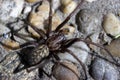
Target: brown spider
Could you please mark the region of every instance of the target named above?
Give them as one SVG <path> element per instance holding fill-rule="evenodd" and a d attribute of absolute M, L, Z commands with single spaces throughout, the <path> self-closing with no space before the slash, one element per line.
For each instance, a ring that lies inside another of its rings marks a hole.
<path fill-rule="evenodd" d="M 72 11 L 64 21 L 59 25 L 57 27 L 54 31 L 51 30 L 52 26 L 52 5 L 51 1 L 53 0 L 48 0 L 50 4 L 49 19 L 49 26 L 46 32 L 48 33 L 46 33 L 40 29 L 37 29 L 37 28 L 33 26 L 25 20 L 23 21 L 28 25 L 30 25 L 32 29 L 33 29 L 40 35 L 42 36 L 36 41 L 31 41 L 24 44 L 20 45 L 21 50 L 21 54 L 19 54 L 21 59 L 21 63 L 25 65 L 22 67 L 19 66 L 22 64 L 18 65 L 18 66 L 14 71 L 14 73 L 16 73 L 24 69 L 28 69 L 26 70 L 31 71 L 36 68 L 40 68 L 38 69 L 41 70 L 45 73 L 41 68 L 45 64 L 46 64 L 53 56 L 54 60 L 51 60 L 56 63 L 56 62 L 62 64 L 60 65 L 64 65 L 58 60 L 60 60 L 58 56 L 56 55 L 60 52 L 65 53 L 63 52 L 68 52 L 70 54 L 79 62 L 83 69 L 85 74 L 85 80 L 89 79 L 88 78 L 86 73 L 86 69 L 84 64 L 78 59 L 76 55 L 74 55 L 74 53 L 70 50 L 67 48 L 69 47 L 73 44 L 78 41 L 82 41 L 88 44 L 92 44 L 97 46 L 107 51 L 107 53 L 111 56 L 114 61 L 116 61 L 112 56 L 108 50 L 106 49 L 101 45 L 94 43 L 88 41 L 80 38 L 66 39 L 65 34 L 64 34 L 62 29 L 61 29 L 70 19 L 75 13 L 78 8 L 79 10 L 79 8 L 84 1 L 85 0 L 81 0 L 81 1 L 78 5 L 74 10 L 75 11 Z M 19 30 L 23 28 L 21 28 L 17 30 L 12 32 L 14 36 L 15 35 L 16 35 Z M 33 67 L 35 66 L 35 68 L 29 69 L 27 68 Z M 2 45 L 6 45 L 4 44 L 1 42 Z M 115 63 L 114 64 L 118 65 L 119 64 Z M 110 62 L 112 63 L 114 62 Z"/>

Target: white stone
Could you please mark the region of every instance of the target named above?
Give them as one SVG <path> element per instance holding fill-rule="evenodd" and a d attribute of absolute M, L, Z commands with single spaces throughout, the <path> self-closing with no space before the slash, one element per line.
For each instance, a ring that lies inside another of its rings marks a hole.
<path fill-rule="evenodd" d="M 92 2 L 97 0 L 85 0 L 88 2 Z"/>
<path fill-rule="evenodd" d="M 14 18 L 18 17 L 20 14 L 23 8 L 24 0 L 2 0 L 0 4 L 1 4 L 0 7 L 0 20 L 3 21 L 9 20 L 11 17 Z"/>
<path fill-rule="evenodd" d="M 107 14 L 104 18 L 103 22 L 103 26 L 105 30 L 105 32 L 112 35 L 112 36 L 116 36 L 120 34 L 120 22 L 118 18 L 112 13 Z"/>
<path fill-rule="evenodd" d="M 72 51 L 77 57 L 79 59 L 84 63 L 85 63 L 88 57 L 89 48 L 88 47 L 85 43 L 80 41 L 81 42 L 77 42 L 70 47 L 68 49 Z M 79 63 L 74 57 L 66 52 L 64 53 L 60 53 L 59 56 L 62 60 L 67 60 L 71 61 L 75 63 Z"/>
<path fill-rule="evenodd" d="M 0 35 L 5 34 L 10 31 L 9 28 L 8 29 L 5 25 L 1 24 L 0 25 Z"/>
<path fill-rule="evenodd" d="M 26 14 L 30 12 L 32 8 L 30 6 L 26 6 L 24 10 L 24 14 Z"/>

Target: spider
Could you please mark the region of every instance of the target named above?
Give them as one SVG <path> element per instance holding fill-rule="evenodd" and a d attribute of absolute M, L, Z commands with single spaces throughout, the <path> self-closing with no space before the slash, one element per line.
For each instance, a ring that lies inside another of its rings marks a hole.
<path fill-rule="evenodd" d="M 43 67 L 48 61 L 49 63 L 50 58 L 54 58 L 54 60 L 51 60 L 55 63 L 58 63 L 62 65 L 63 65 L 60 61 L 60 59 L 57 54 L 61 53 L 59 52 L 65 53 L 63 52 L 68 52 L 70 54 L 79 62 L 83 69 L 84 70 L 85 78 L 84 80 L 87 80 L 88 79 L 86 70 L 85 66 L 86 65 L 82 63 L 72 51 L 67 48 L 69 47 L 76 42 L 81 41 L 82 41 L 88 44 L 92 44 L 97 46 L 103 49 L 111 56 L 114 61 L 116 61 L 108 50 L 101 45 L 96 43 L 91 42 L 84 39 L 78 38 L 67 39 L 65 36 L 65 35 L 62 29 L 61 28 L 66 24 L 79 8 L 82 4 L 84 1 L 85 0 L 81 0 L 80 4 L 79 2 L 76 8 L 72 11 L 62 23 L 58 25 L 56 29 L 53 31 L 51 30 L 52 26 L 52 0 L 48 0 L 50 5 L 49 18 L 48 17 L 49 23 L 49 25 L 47 30 L 46 33 L 42 30 L 40 29 L 38 29 L 28 22 L 26 21 L 28 20 L 23 20 L 26 24 L 31 26 L 31 28 L 35 30 L 40 36 L 41 34 L 41 37 L 35 41 L 30 41 L 26 43 L 20 45 L 21 50 L 21 54 L 19 54 L 19 55 L 21 59 L 21 63 L 25 65 L 21 67 L 21 64 L 19 64 L 17 68 L 14 71 L 14 73 L 18 73 L 20 71 L 25 69 L 29 72 L 33 70 L 34 69 L 39 68 L 39 70 L 41 70 L 45 73 L 46 72 L 41 69 L 42 66 Z M 12 31 L 12 35 L 16 35 L 19 30 L 23 28 L 25 27 L 23 27 L 15 31 Z M 27 69 L 30 68 L 33 67 L 35 67 L 31 69 Z M 4 44 L 1 42 L 2 45 L 6 45 Z M 118 65 L 119 64 L 115 63 L 114 64 Z M 110 62 L 112 63 L 114 62 Z"/>

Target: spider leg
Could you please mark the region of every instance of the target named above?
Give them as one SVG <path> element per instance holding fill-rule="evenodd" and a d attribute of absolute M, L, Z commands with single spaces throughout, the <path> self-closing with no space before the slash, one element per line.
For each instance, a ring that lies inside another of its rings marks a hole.
<path fill-rule="evenodd" d="M 19 63 L 19 65 L 14 69 L 13 73 L 15 74 L 23 70 L 29 68 L 27 66 L 23 65 L 21 64 L 23 63 Z"/>
<path fill-rule="evenodd" d="M 39 29 L 34 26 L 26 20 L 22 20 L 26 23 L 24 24 L 30 25 L 30 27 L 34 30 L 45 39 L 47 39 L 47 36 L 46 36 L 44 31 L 41 29 Z"/>
<path fill-rule="evenodd" d="M 85 80 L 89 79 L 88 78 L 86 68 L 85 64 L 82 63 L 78 58 L 72 51 L 68 49 L 64 49 L 64 52 L 68 52 L 68 54 L 72 55 L 80 64 L 82 67 L 84 71 L 85 76 Z"/>
<path fill-rule="evenodd" d="M 81 1 L 78 5 L 67 17 L 63 22 L 59 25 L 58 26 L 55 30 L 56 32 L 60 30 L 70 19 L 75 13 L 77 11 L 84 1 L 85 0 L 81 0 Z"/>
<path fill-rule="evenodd" d="M 56 55 L 52 55 L 54 56 L 56 60 L 52 60 L 52 62 L 58 65 L 61 65 L 66 68 L 70 70 L 79 78 L 79 77 L 78 73 L 77 75 L 75 71 L 71 69 L 67 66 L 61 62 L 60 61 L 60 57 L 59 59 L 58 55 L 54 54 Z M 55 65 L 52 67 L 52 72 L 54 69 L 55 67 Z M 53 73 L 53 72 L 51 74 L 52 77 Z"/>
<path fill-rule="evenodd" d="M 49 0 L 50 5 L 49 3 L 50 7 L 49 16 L 49 24 L 48 27 L 49 25 L 47 32 L 47 36 L 49 36 L 50 31 L 51 33 L 52 23 L 52 0 Z"/>
<path fill-rule="evenodd" d="M 51 77 L 51 75 L 50 75 L 43 70 L 44 69 L 39 68 L 38 72 L 39 70 L 39 77 L 42 78 L 43 74 L 43 73 L 49 77 L 50 79 Z"/>
<path fill-rule="evenodd" d="M 120 66 L 120 63 L 119 65 L 117 61 L 113 56 L 104 46 L 90 41 L 83 39 L 77 38 L 73 38 L 75 39 L 70 39 L 65 41 L 65 43 L 64 47 L 69 47 L 76 42 L 81 41 L 85 42 L 87 44 L 91 44 L 101 48 L 102 49 L 104 49 L 113 60 L 114 62 L 115 60 L 115 63 L 111 61 L 107 60 L 107 61 L 108 61 L 115 64 L 115 65 Z M 105 58 L 102 59 L 106 60 Z M 90 52 L 89 51 L 89 53 L 90 53 Z"/>
<path fill-rule="evenodd" d="M 29 37 L 34 39 L 34 37 L 30 35 L 20 34 L 22 33 L 15 33 L 17 34 L 13 34 L 21 39 L 25 40 L 26 41 L 31 41 L 25 37 Z M 17 41 L 16 39 L 15 41 Z"/>

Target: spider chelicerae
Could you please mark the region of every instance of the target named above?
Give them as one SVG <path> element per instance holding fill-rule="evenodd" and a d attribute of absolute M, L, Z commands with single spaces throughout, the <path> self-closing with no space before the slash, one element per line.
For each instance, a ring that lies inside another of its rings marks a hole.
<path fill-rule="evenodd" d="M 34 41 L 30 41 L 26 43 L 20 45 L 21 50 L 21 54 L 19 54 L 21 59 L 21 63 L 25 65 L 22 68 L 19 64 L 18 66 L 14 71 L 14 73 L 17 73 L 22 70 L 25 69 L 28 71 L 32 71 L 33 69 L 27 69 L 34 66 L 35 66 L 34 69 L 37 68 L 41 68 L 44 64 L 46 64 L 53 56 L 54 60 L 51 60 L 55 63 L 58 63 L 65 66 L 65 65 L 60 62 L 60 59 L 57 54 L 61 52 L 64 53 L 64 52 L 68 52 L 70 54 L 79 62 L 83 69 L 85 74 L 85 80 L 87 80 L 88 77 L 87 76 L 85 65 L 80 61 L 80 58 L 79 60 L 75 54 L 74 56 L 74 53 L 70 50 L 67 48 L 69 47 L 73 44 L 78 41 L 82 41 L 88 44 L 92 44 L 97 46 L 103 49 L 111 56 L 114 61 L 116 61 L 112 56 L 108 50 L 101 45 L 88 41 L 84 39 L 78 38 L 67 39 L 65 36 L 63 29 L 61 29 L 70 19 L 75 13 L 78 8 L 79 10 L 79 8 L 84 1 L 85 0 L 81 0 L 81 1 L 77 6 L 68 16 L 62 23 L 58 25 L 56 29 L 53 31 L 51 30 L 52 26 L 52 0 L 48 0 L 50 4 L 49 19 L 48 17 L 49 23 L 49 25 L 47 30 L 46 33 L 42 30 L 40 29 L 38 29 L 28 22 L 26 21 L 28 20 L 22 20 L 26 23 L 24 24 L 30 25 L 32 29 L 33 29 L 40 35 L 42 36 L 38 39 Z M 23 27 L 19 29 L 14 31 L 15 30 L 11 31 L 12 35 L 12 37 L 17 34 L 17 32 L 23 28 L 25 27 Z M 6 45 L 1 42 L 1 44 L 6 46 L 8 47 L 10 47 Z M 115 63 L 114 64 L 118 65 L 119 64 Z M 110 62 L 112 63 L 114 62 Z"/>

